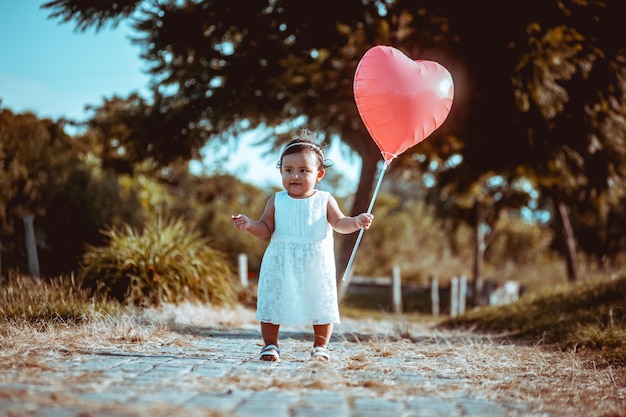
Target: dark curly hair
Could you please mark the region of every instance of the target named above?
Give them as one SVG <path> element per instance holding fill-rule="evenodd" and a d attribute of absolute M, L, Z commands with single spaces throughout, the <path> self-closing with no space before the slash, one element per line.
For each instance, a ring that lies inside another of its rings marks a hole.
<path fill-rule="evenodd" d="M 330 167 L 333 162 L 326 158 L 324 150 L 321 146 L 317 144 L 310 139 L 311 135 L 310 131 L 306 129 L 302 129 L 298 137 L 297 137 L 288 143 L 281 153 L 280 158 L 276 166 L 279 170 L 282 167 L 283 156 L 303 152 L 310 152 L 315 153 L 318 160 L 320 169 Z"/>

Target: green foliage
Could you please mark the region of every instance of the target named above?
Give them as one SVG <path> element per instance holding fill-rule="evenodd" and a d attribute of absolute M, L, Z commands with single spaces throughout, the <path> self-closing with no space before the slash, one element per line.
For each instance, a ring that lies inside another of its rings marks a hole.
<path fill-rule="evenodd" d="M 372 228 L 365 232 L 355 260 L 355 274 L 362 275 L 389 276 L 393 267 L 397 265 L 401 268 L 403 280 L 412 281 L 428 282 L 430 275 L 447 276 L 467 273 L 467 264 L 460 259 L 471 257 L 470 246 L 462 243 L 456 245 L 463 248 L 461 252 L 451 253 L 452 240 L 462 241 L 462 236 L 451 235 L 444 221 L 437 218 L 432 209 L 416 197 L 398 197 L 382 192 L 377 199 L 373 212 L 375 219 Z"/>
<path fill-rule="evenodd" d="M 82 254 L 86 243 L 96 244 L 102 240 L 98 232 L 105 224 L 118 225 L 124 223 L 132 223 L 133 219 L 142 215 L 134 194 L 121 195 L 120 179 L 110 169 L 100 170 L 100 159 L 93 153 L 97 143 L 88 135 L 73 138 L 64 133 L 64 123 L 39 118 L 30 113 L 14 114 L 7 110 L 0 109 L 0 227 L 3 253 L 3 270 L 26 270 L 26 256 L 23 252 L 24 238 L 21 225 L 24 214 L 35 215 L 36 234 L 38 253 L 43 275 L 54 276 L 65 274 L 76 269 L 77 261 Z"/>
<path fill-rule="evenodd" d="M 551 291 L 530 294 L 513 303 L 507 305 L 486 307 L 470 311 L 461 317 L 449 320 L 441 325 L 448 327 L 470 326 L 477 329 L 495 332 L 504 332 L 513 337 L 531 340 L 537 342 L 555 343 L 564 349 L 570 348 L 600 351 L 608 362 L 626 366 L 626 274 L 613 280 L 558 287 Z"/>
<path fill-rule="evenodd" d="M 553 239 L 553 232 L 536 224 L 534 224 L 518 216 L 512 216 L 510 211 L 504 211 L 501 215 L 493 238 L 486 251 L 486 261 L 496 266 L 502 266 L 506 262 L 514 262 L 519 265 L 536 262 L 546 256 L 550 253 L 550 246 Z"/>
<path fill-rule="evenodd" d="M 414 57 L 437 60 L 450 69 L 464 92 L 457 95 L 449 119 L 427 140 L 400 155 L 394 166 L 404 160 L 409 174 L 416 164 L 436 180 L 433 192 L 443 197 L 442 205 L 466 209 L 447 212 L 447 219 L 464 211 L 475 231 L 482 226 L 474 215 L 498 201 L 517 208 L 506 193 L 484 194 L 485 179 L 502 178 L 511 184 L 525 178 L 541 191 L 541 205 L 553 203 L 543 199 L 554 186 L 561 191 L 570 210 L 578 240 L 589 245 L 584 250 L 597 250 L 598 259 L 624 252 L 623 211 L 619 209 L 624 181 L 624 64 L 623 49 L 617 41 L 624 27 L 613 2 L 586 2 L 574 0 L 551 2 L 536 0 L 493 5 L 499 20 L 480 12 L 472 2 L 396 0 L 392 2 L 344 0 L 340 9 L 331 1 L 305 2 L 277 0 L 269 8 L 265 2 L 249 2 L 243 9 L 230 2 L 153 2 L 137 0 L 123 1 L 112 8 L 110 2 L 55 0 L 42 5 L 52 19 L 71 24 L 81 30 L 129 19 L 134 23 L 135 39 L 157 85 L 151 101 L 135 95 L 107 100 L 96 111 L 88 126 L 103 142 L 102 158 L 110 162 L 148 160 L 162 165 L 196 156 L 205 143 L 239 136 L 240 129 L 296 124 L 305 119 L 309 129 L 323 130 L 328 141 L 338 138 L 362 158 L 361 185 L 356 192 L 352 213 L 365 210 L 380 152 L 369 137 L 354 105 L 351 80 L 360 58 L 370 46 L 386 42 Z M 344 237 L 339 257 L 347 259 L 356 237 Z M 271 139 L 280 144 L 290 132 L 277 128 Z M 599 196 L 608 203 L 592 204 Z"/>
<path fill-rule="evenodd" d="M 247 254 L 249 269 L 257 273 L 267 243 L 266 239 L 253 238 L 249 234 L 236 230 L 232 223 L 231 214 L 244 213 L 253 218 L 260 218 L 270 194 L 250 184 L 243 183 L 233 175 L 215 175 L 209 178 L 200 176 L 195 184 L 195 196 L 198 205 L 195 216 L 198 220 L 198 224 L 205 233 L 213 246 L 219 248 L 227 253 L 232 264 L 236 264 L 238 255 Z"/>
<path fill-rule="evenodd" d="M 14 114 L 10 111 L 0 109 L 0 179 L 3 183 L 0 187 L 0 220 L 5 221 L 12 214 L 20 216 L 25 213 L 44 214 L 52 194 L 66 181 L 70 166 L 77 165 L 77 156 L 70 137 L 64 133 L 62 125 L 46 119 L 40 120 L 33 113 Z"/>
<path fill-rule="evenodd" d="M 90 292 L 79 287 L 72 277 L 59 277 L 48 280 L 38 279 L 22 276 L 11 275 L 6 279 L 2 280 L 0 284 L 0 320 L 19 321 L 25 321 L 37 323 L 61 321 L 66 322 L 78 322 L 93 318 L 99 313 L 105 313 L 117 311 L 121 306 L 110 303 L 106 303 L 91 296 Z"/>
<path fill-rule="evenodd" d="M 196 231 L 179 219 L 166 221 L 159 218 L 148 222 L 142 232 L 127 225 L 118 229 L 110 229 L 103 232 L 106 238 L 106 244 L 100 247 L 89 246 L 82 260 L 83 285 L 92 289 L 95 293 L 137 305 L 158 305 L 162 302 L 178 303 L 185 301 L 209 302 L 218 305 L 234 302 L 235 296 L 232 280 L 233 275 L 230 266 L 222 253 L 210 247 L 207 241 Z"/>
<path fill-rule="evenodd" d="M 137 200 L 138 194 L 124 193 L 122 178 L 115 177 L 110 171 L 97 175 L 85 167 L 74 167 L 69 172 L 65 183 L 57 189 L 50 202 L 45 216 L 37 218 L 37 229 L 40 234 L 39 253 L 40 263 L 45 269 L 46 275 L 61 275 L 77 269 L 78 265 L 77 261 L 82 255 L 87 244 L 96 245 L 101 243 L 103 238 L 99 231 L 106 225 L 136 224 L 144 216 Z"/>

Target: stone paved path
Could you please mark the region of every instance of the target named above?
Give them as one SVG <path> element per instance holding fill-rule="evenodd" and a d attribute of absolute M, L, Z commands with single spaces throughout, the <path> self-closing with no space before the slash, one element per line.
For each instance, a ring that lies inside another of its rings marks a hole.
<path fill-rule="evenodd" d="M 410 339 L 392 338 L 384 332 L 369 331 L 341 324 L 336 327 L 331 346 L 332 361 L 326 364 L 310 360 L 311 332 L 307 329 L 281 329 L 281 361 L 277 363 L 260 362 L 257 358 L 261 345 L 257 326 L 246 326 L 230 329 L 180 328 L 178 345 L 153 346 L 138 352 L 131 349 L 87 350 L 75 351 L 61 348 L 23 368 L 3 371 L 0 377 L 0 416 L 12 417 L 25 416 L 75 417 L 138 416 L 315 417 L 435 417 L 492 416 L 554 417 L 560 414 L 549 412 L 515 397 L 513 392 L 503 400 L 500 393 L 497 400 L 484 393 L 494 381 L 486 381 L 481 390 L 476 390 L 464 372 L 459 372 L 458 361 L 464 360 L 457 350 L 447 350 L 425 357 L 420 348 L 436 344 L 447 346 L 451 341 L 431 333 L 413 334 Z M 471 349 L 472 336 L 462 342 Z"/>

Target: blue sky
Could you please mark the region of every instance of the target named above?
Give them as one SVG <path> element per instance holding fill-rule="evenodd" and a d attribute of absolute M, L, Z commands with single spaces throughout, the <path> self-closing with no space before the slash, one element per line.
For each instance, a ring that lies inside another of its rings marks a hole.
<path fill-rule="evenodd" d="M 144 95 L 150 78 L 144 72 L 146 65 L 140 58 L 140 48 L 129 40 L 133 32 L 127 21 L 114 28 L 107 26 L 97 33 L 93 28 L 83 32 L 74 31 L 74 25 L 48 19 L 48 11 L 39 8 L 47 0 L 0 0 L 0 94 L 1 106 L 17 113 L 29 111 L 42 118 L 47 117 L 54 119 L 64 117 L 77 120 L 85 120 L 88 116 L 84 109 L 88 105 L 100 105 L 104 99 L 116 95 L 124 97 L 134 91 Z M 243 179 L 261 186 L 268 185 L 280 185 L 280 177 L 275 167 L 277 156 L 264 157 L 260 154 L 266 149 L 250 146 L 255 137 L 248 135 L 233 152 L 219 155 L 223 170 L 241 175 Z M 346 163 L 337 149 L 331 149 L 329 156 L 336 163 L 332 169 L 344 172 L 348 178 L 348 187 L 355 188 L 360 169 L 360 162 Z M 204 161 L 210 172 L 216 159 Z"/>
<path fill-rule="evenodd" d="M 2 106 L 16 112 L 31 111 L 41 117 L 81 119 L 85 117 L 84 107 L 89 104 L 97 105 L 116 94 L 125 96 L 132 91 L 144 92 L 149 79 L 143 71 L 145 66 L 139 57 L 140 49 L 127 38 L 132 33 L 127 24 L 121 24 L 115 29 L 107 27 L 96 33 L 93 29 L 86 32 L 75 32 L 72 24 L 63 24 L 47 18 L 47 11 L 39 9 L 44 0 L 1 0 L 0 5 L 0 96 Z"/>

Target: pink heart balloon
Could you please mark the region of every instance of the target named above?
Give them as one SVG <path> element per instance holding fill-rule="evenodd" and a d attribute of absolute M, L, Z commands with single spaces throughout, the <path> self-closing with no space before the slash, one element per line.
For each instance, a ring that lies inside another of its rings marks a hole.
<path fill-rule="evenodd" d="M 434 61 L 412 60 L 400 51 L 392 47 L 379 45 L 368 50 L 362 58 L 357 67 L 353 86 L 356 104 L 360 115 L 367 129 L 382 153 L 386 164 L 406 150 L 424 140 L 444 122 L 450 111 L 453 101 L 454 87 L 451 75 L 443 66 Z"/>

